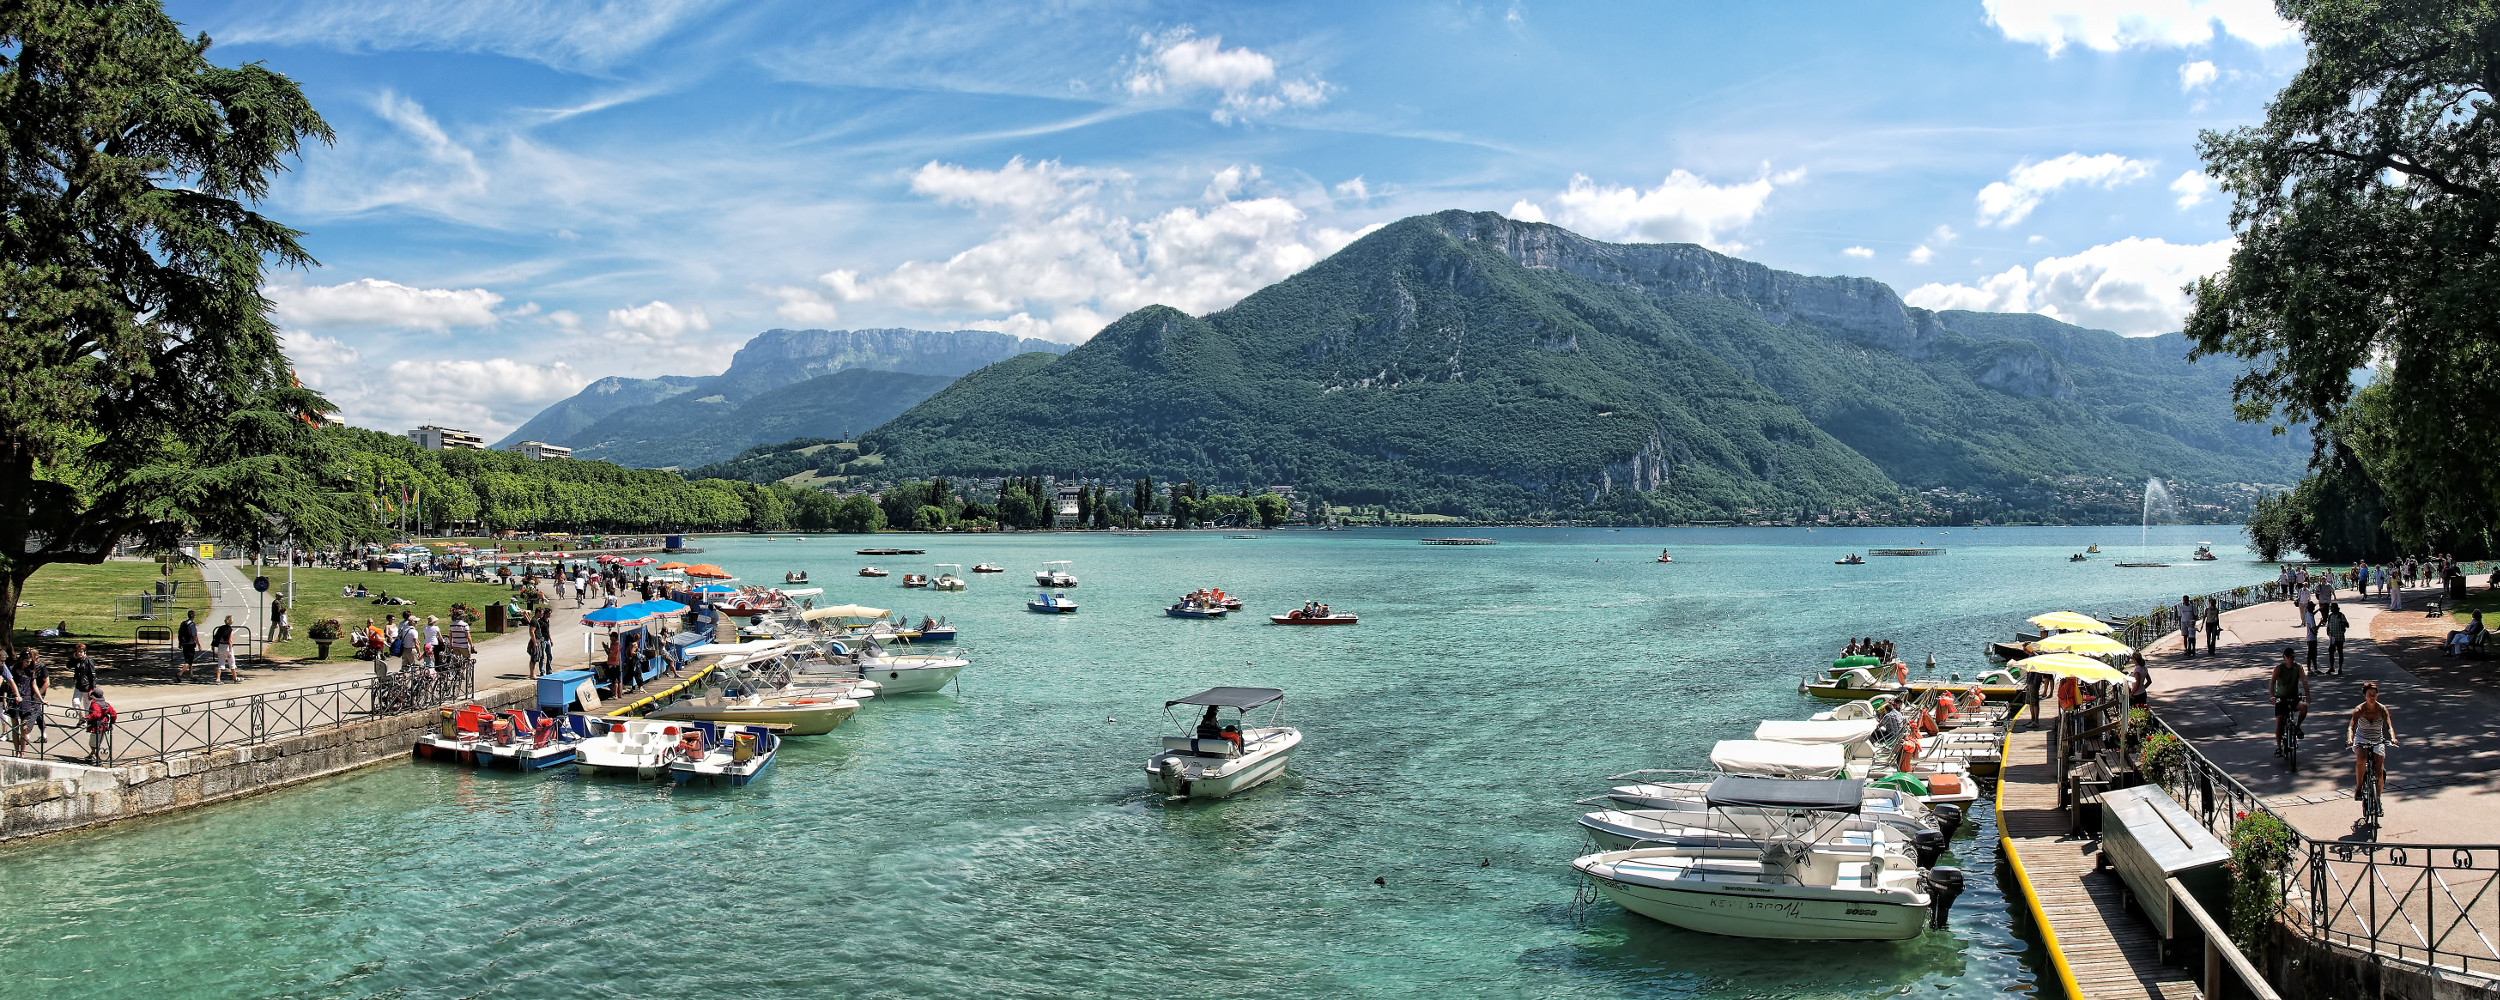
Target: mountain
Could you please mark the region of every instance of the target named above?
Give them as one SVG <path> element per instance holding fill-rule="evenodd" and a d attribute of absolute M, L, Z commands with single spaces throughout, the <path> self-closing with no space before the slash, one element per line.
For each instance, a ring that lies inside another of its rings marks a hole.
<path fill-rule="evenodd" d="M 1799 276 L 1688 245 L 1615 245 L 1491 214 L 1445 212 L 1390 224 L 1298 274 L 1204 318 L 1152 306 L 1124 317 L 1066 356 L 1022 355 L 968 375 L 862 439 L 887 476 L 1038 474 L 1292 485 L 1339 503 L 1382 503 L 1402 510 L 1513 517 L 1597 509 L 1650 519 L 1712 519 L 1759 512 L 1900 511 L 1920 491 L 2059 494 L 2158 475 L 2188 483 L 2290 483 L 2306 456 L 2305 435 L 2276 436 L 2233 420 L 2229 387 L 2241 370 L 2211 361 L 2188 365 L 2181 337 L 2125 338 L 2036 316 L 1919 310 L 1873 279 Z"/>
<path fill-rule="evenodd" d="M 637 467 L 688 466 L 723 460 L 753 445 L 796 437 L 858 434 L 883 422 L 967 372 L 1027 352 L 1061 352 L 1071 346 L 983 331 L 852 330 L 848 331 L 774 329 L 756 336 L 736 352 L 727 370 L 717 376 L 663 376 L 652 379 L 604 378 L 538 414 L 494 446 L 530 439 L 572 447 L 576 458 L 602 459 Z"/>

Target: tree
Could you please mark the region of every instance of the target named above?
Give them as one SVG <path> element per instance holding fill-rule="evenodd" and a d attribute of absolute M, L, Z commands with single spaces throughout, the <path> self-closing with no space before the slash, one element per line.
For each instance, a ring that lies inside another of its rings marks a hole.
<path fill-rule="evenodd" d="M 1290 513 L 1290 504 L 1283 496 L 1273 493 L 1262 493 L 1252 499 L 1257 517 L 1263 527 L 1272 529 L 1284 522 Z"/>
<path fill-rule="evenodd" d="M 1137 514 L 1141 515 L 1151 510 L 1154 499 L 1154 494 L 1150 477 L 1140 477 L 1134 482 L 1132 490 L 1132 508 Z"/>
<path fill-rule="evenodd" d="M 2256 362 L 2235 388 L 2244 418 L 2325 427 L 2344 417 L 2354 401 L 2354 371 L 2367 367 L 2387 400 L 2366 427 L 2347 423 L 2346 432 L 2374 435 L 2383 447 L 2362 449 L 2372 470 L 2404 469 L 2408 482 L 2394 510 L 2419 507 L 2393 529 L 2405 547 L 2427 547 L 2442 535 L 2486 551 L 2500 506 L 2500 466 L 2481 452 L 2500 424 L 2500 224 L 2500 7 L 2488 2 L 2396 0 L 2374 3 L 2284 0 L 2280 10 L 2302 26 L 2308 61 L 2268 106 L 2265 123 L 2200 139 L 2206 169 L 2234 199 L 2230 220 L 2239 240 L 2226 271 L 2191 285 L 2194 306 L 2186 326 L 2197 356 L 2228 355 Z M 2311 460 L 2320 472 L 2332 456 L 2322 436 Z"/>
<path fill-rule="evenodd" d="M 854 495 L 842 499 L 835 511 L 832 521 L 833 530 L 844 533 L 873 533 L 884 529 L 887 523 L 882 509 L 878 503 L 864 495 Z"/>
<path fill-rule="evenodd" d="M 1094 491 L 1092 487 L 1079 487 L 1076 506 L 1076 523 L 1080 526 L 1088 525 L 1093 521 L 1094 507 Z"/>
<path fill-rule="evenodd" d="M 11 648 L 16 610 L 25 581 L 45 564 L 100 561 L 128 538 L 168 547 L 186 530 L 216 533 L 247 542 L 337 532 L 346 509 L 322 485 L 332 459 L 310 432 L 330 406 L 294 379 L 260 291 L 265 267 L 311 265 L 294 231 L 251 210 L 305 139 L 328 141 L 332 134 L 293 81 L 260 65 L 226 68 L 209 63 L 207 38 L 189 39 L 155 2 L 90 1 L 0 5 L 0 128 L 6 129 L 0 185 L 0 408 L 0 648 Z"/>

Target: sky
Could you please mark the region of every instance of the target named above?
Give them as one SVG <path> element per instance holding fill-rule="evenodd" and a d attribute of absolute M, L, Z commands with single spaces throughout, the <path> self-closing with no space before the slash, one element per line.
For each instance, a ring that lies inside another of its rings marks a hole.
<path fill-rule="evenodd" d="M 2029 311 L 2134 336 L 2178 329 L 2188 279 L 2221 268 L 2232 245 L 2227 206 L 2199 171 L 2198 133 L 2250 124 L 2305 57 L 2301 37 L 2262 0 L 1959 0 L 1929 3 L 1165 3 L 1115 2 L 859 4 L 765 0 L 259 0 L 171 3 L 172 15 L 212 39 L 216 62 L 259 61 L 299 81 L 335 131 L 276 184 L 262 210 L 301 231 L 319 267 L 275 272 L 268 289 L 297 369 L 355 424 L 393 431 L 429 422 L 499 435 L 604 375 L 715 374 L 748 338 L 770 328 L 988 329 L 1073 343 L 1146 304 L 1214 312 L 1398 218 L 1456 208 L 1551 222 L 1604 241 L 1693 243 L 1802 274 L 1873 276 L 1923 307 Z"/>

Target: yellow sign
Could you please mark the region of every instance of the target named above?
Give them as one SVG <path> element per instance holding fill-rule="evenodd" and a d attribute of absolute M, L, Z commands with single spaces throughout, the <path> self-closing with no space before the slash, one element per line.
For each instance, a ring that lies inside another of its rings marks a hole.
<path fill-rule="evenodd" d="M 201 543 L 197 545 L 197 557 L 204 560 L 215 558 L 215 546 L 211 543 Z"/>

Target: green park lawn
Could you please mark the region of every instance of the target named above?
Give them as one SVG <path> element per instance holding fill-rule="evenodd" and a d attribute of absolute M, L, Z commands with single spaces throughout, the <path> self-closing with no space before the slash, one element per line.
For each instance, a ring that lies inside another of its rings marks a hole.
<path fill-rule="evenodd" d="M 428 615 L 442 618 L 447 626 L 451 605 L 463 602 L 473 609 L 504 600 L 512 591 L 503 585 L 470 583 L 436 583 L 426 579 L 399 574 L 302 568 L 294 569 L 297 602 L 292 614 L 294 638 L 268 647 L 269 656 L 280 659 L 310 659 L 318 649 L 308 636 L 314 623 L 336 617 L 349 635 L 362 628 L 367 618 L 378 619 L 385 613 L 413 612 L 421 622 Z M 373 603 L 374 598 L 341 597 L 340 590 L 360 583 L 371 593 L 387 592 L 417 602 L 414 606 L 387 607 Z M 332 659 L 347 658 L 353 654 L 343 637 L 331 650 Z M 283 585 L 287 571 L 281 566 L 268 570 L 274 584 Z M 480 640 L 486 638 L 482 622 L 473 626 Z"/>
<path fill-rule="evenodd" d="M 161 576 L 159 564 L 151 561 L 109 561 L 94 565 L 56 564 L 39 569 L 26 583 L 22 606 L 16 609 L 14 643 L 34 642 L 40 647 L 64 646 L 73 640 L 91 643 L 131 643 L 136 628 L 151 625 L 170 627 L 181 619 L 179 609 L 152 622 L 118 617 L 114 598 L 150 592 L 159 578 L 180 581 L 177 608 L 206 612 L 209 603 L 197 565 L 176 564 L 168 576 Z M 38 631 L 56 627 L 66 621 L 71 635 L 59 639 L 37 638 Z"/>

